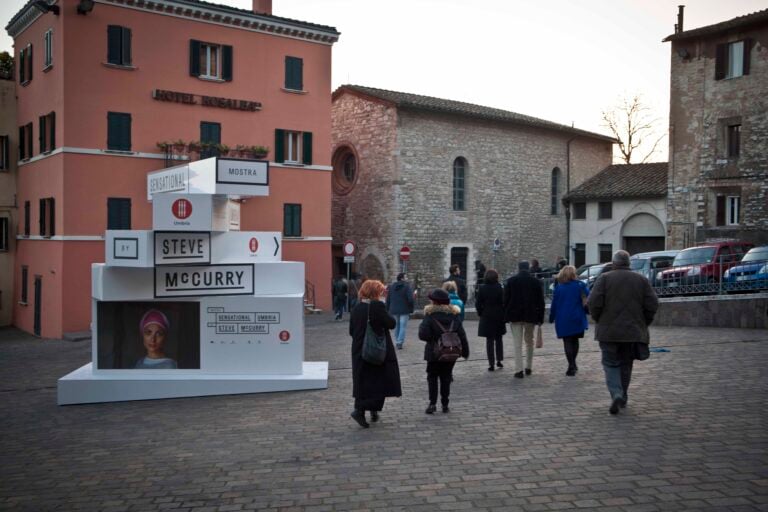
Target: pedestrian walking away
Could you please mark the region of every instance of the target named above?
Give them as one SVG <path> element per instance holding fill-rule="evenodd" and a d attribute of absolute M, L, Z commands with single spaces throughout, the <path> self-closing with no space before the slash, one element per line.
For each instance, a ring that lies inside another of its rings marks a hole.
<path fill-rule="evenodd" d="M 450 304 L 458 307 L 460 311 L 459 316 L 461 321 L 463 322 L 465 317 L 465 302 L 461 300 L 457 292 L 458 289 L 456 283 L 453 281 L 445 281 L 442 286 L 442 289 L 448 293 L 449 295 Z"/>
<path fill-rule="evenodd" d="M 507 280 L 504 292 L 504 307 L 506 320 L 510 323 L 511 331 L 515 353 L 515 378 L 521 378 L 532 373 L 532 368 L 534 343 L 533 336 L 535 326 L 543 323 L 545 308 L 543 291 L 540 281 L 530 274 L 528 261 L 520 261 L 518 265 L 518 273 Z M 526 347 L 526 360 L 523 364 L 522 351 L 523 341 Z"/>
<path fill-rule="evenodd" d="M 586 301 L 589 294 L 587 286 L 577 278 L 575 266 L 567 265 L 557 274 L 553 297 L 550 309 L 549 322 L 554 323 L 557 337 L 563 339 L 564 349 L 568 365 L 566 376 L 574 376 L 578 370 L 576 360 L 579 350 L 579 339 L 583 337 L 584 333 L 588 328 L 588 322 L 585 310 Z"/>
<path fill-rule="evenodd" d="M 476 310 L 479 317 L 478 336 L 486 338 L 486 349 L 489 366 L 487 371 L 494 371 L 496 367 L 503 368 L 503 336 L 506 332 L 503 289 L 498 281 L 499 275 L 495 269 L 488 269 L 485 274 L 485 282 L 480 287 L 476 296 Z"/>
<path fill-rule="evenodd" d="M 335 315 L 335 320 L 341 320 L 346 307 L 348 288 L 348 283 L 340 273 L 333 282 L 332 287 L 333 304 Z"/>
<path fill-rule="evenodd" d="M 454 332 L 459 336 L 461 347 L 461 356 L 466 360 L 469 356 L 469 347 L 465 331 L 459 316 L 459 308 L 450 304 L 450 299 L 447 292 L 441 289 L 435 289 L 428 296 L 432 303 L 424 308 L 424 317 L 419 327 L 419 338 L 426 342 L 424 352 L 424 360 L 428 362 L 426 370 L 428 385 L 429 405 L 425 412 L 432 415 L 436 410 L 438 391 L 438 383 L 443 413 L 448 413 L 453 369 L 456 361 L 441 361 L 441 354 L 438 349 L 442 338 L 446 332 Z"/>
<path fill-rule="evenodd" d="M 379 420 L 379 413 L 383 408 L 386 397 L 400 397 L 402 393 L 398 361 L 390 333 L 391 329 L 395 327 L 396 321 L 387 311 L 384 301 L 386 290 L 384 284 L 376 280 L 368 280 L 361 284 L 358 297 L 359 301 L 350 316 L 349 333 L 352 338 L 351 354 L 352 364 L 353 396 L 355 400 L 354 410 L 350 416 L 361 426 L 366 428 L 370 426 L 365 417 L 365 412 L 370 410 L 370 418 L 373 423 Z M 375 334 L 386 337 L 386 356 L 383 364 L 375 365 L 363 360 L 362 353 L 367 327 L 369 323 Z"/>
<path fill-rule="evenodd" d="M 395 336 L 395 342 L 398 349 L 402 349 L 405 342 L 407 324 L 411 314 L 414 312 L 414 293 L 410 285 L 407 281 L 405 273 L 399 273 L 395 282 L 389 285 L 387 292 L 386 305 L 388 312 L 396 319 Z"/>
<path fill-rule="evenodd" d="M 611 397 L 610 414 L 617 414 L 620 408 L 626 407 L 634 360 L 646 360 L 649 356 L 649 336 L 648 329 L 658 308 L 658 299 L 648 280 L 643 276 L 630 270 L 629 252 L 620 250 L 613 254 L 611 271 L 601 273 L 592 289 L 588 302 L 589 311 L 596 323 L 595 338 L 599 343 L 602 354 L 602 362 L 607 387 Z"/>

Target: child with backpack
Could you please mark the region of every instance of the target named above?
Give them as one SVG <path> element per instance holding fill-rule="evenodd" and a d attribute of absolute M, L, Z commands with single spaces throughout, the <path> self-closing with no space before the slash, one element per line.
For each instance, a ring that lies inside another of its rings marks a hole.
<path fill-rule="evenodd" d="M 467 359 L 469 355 L 469 347 L 465 331 L 459 317 L 460 311 L 458 307 L 450 304 L 450 298 L 448 293 L 441 289 L 435 289 L 428 296 L 432 303 L 424 308 L 424 318 L 419 327 L 419 338 L 426 342 L 424 356 L 427 366 L 427 376 L 429 395 L 429 405 L 425 412 L 432 415 L 436 410 L 438 390 L 438 380 L 443 414 L 449 412 L 449 405 L 450 386 L 452 379 L 452 371 L 456 360 L 460 357 Z"/>

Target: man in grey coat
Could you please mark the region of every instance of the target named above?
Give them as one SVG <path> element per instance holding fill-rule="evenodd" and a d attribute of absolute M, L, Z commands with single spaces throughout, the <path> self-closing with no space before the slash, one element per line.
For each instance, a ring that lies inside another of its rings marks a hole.
<path fill-rule="evenodd" d="M 652 321 L 658 307 L 658 299 L 648 280 L 643 276 L 631 271 L 629 253 L 620 249 L 612 257 L 613 269 L 600 275 L 589 296 L 588 307 L 591 315 L 597 324 L 594 338 L 599 342 L 606 382 L 612 400 L 609 412 L 614 415 L 626 406 L 634 359 L 644 360 L 649 356 L 648 347 L 649 339 L 648 326 Z"/>
<path fill-rule="evenodd" d="M 396 282 L 390 284 L 387 290 L 386 305 L 389 314 L 395 317 L 396 321 L 395 336 L 395 342 L 398 349 L 402 349 L 405 341 L 406 329 L 410 314 L 414 312 L 414 298 L 412 289 L 410 285 L 405 279 L 405 273 L 398 273 Z"/>

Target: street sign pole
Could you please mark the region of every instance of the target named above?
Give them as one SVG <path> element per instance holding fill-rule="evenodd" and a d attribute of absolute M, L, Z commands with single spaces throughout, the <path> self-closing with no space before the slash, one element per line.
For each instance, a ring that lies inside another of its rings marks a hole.
<path fill-rule="evenodd" d="M 346 273 L 347 283 L 348 291 L 347 289 L 346 308 L 349 313 L 350 305 L 350 294 L 351 266 L 355 259 L 356 246 L 354 242 L 350 240 L 344 241 L 343 248 L 344 261 L 347 266 Z"/>

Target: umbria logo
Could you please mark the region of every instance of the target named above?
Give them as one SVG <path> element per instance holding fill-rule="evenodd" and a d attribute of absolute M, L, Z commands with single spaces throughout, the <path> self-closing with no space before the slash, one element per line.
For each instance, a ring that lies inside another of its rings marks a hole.
<path fill-rule="evenodd" d="M 257 238 L 254 237 L 250 239 L 249 244 L 249 248 L 251 253 L 256 253 L 258 250 L 258 246 L 259 246 Z"/>
<path fill-rule="evenodd" d="M 186 219 L 191 216 L 192 212 L 192 203 L 186 199 L 182 198 L 173 202 L 172 207 L 172 212 L 174 216 L 178 219 L 182 220 Z"/>

